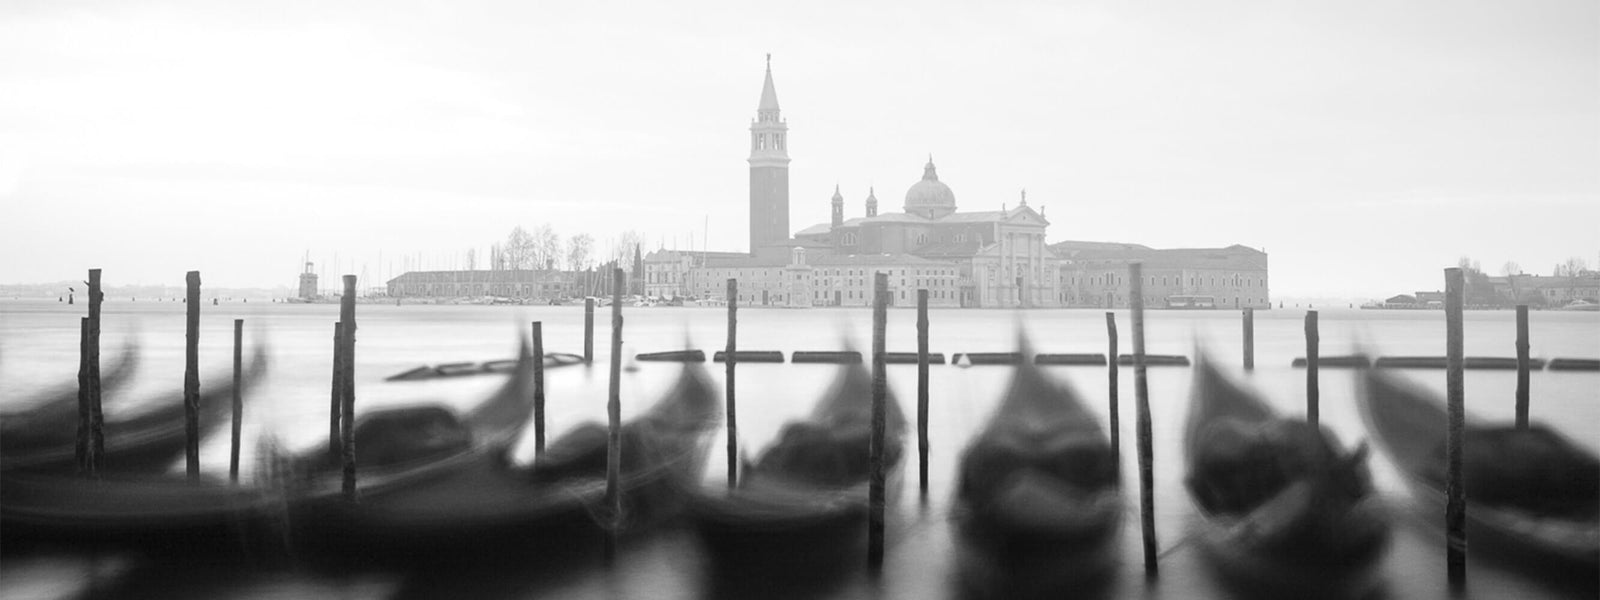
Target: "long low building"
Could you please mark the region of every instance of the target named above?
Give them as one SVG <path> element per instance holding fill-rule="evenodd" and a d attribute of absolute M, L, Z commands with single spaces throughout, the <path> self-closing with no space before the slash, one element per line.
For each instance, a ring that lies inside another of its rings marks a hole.
<path fill-rule="evenodd" d="M 1271 308 L 1266 252 L 1240 245 L 1216 248 L 1156 249 L 1137 244 L 1067 241 L 1050 245 L 1051 251 L 1061 259 L 1062 294 L 1061 303 L 1066 306 L 1115 308 L 1128 307 L 1131 297 L 1131 282 L 1128 278 L 1129 264 L 1142 262 L 1144 306 L 1155 308 Z"/>
<path fill-rule="evenodd" d="M 400 275 L 386 282 L 388 294 L 393 297 L 426 298 L 458 298 L 495 297 L 525 300 L 561 300 L 609 293 L 610 278 L 603 274 L 607 269 L 578 271 L 556 270 L 518 270 L 503 270 L 412 271 Z"/>

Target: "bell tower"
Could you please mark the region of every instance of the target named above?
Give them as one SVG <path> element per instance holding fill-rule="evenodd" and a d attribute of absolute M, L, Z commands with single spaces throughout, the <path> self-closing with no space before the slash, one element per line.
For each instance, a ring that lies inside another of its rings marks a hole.
<path fill-rule="evenodd" d="M 768 54 L 765 78 L 755 120 L 751 124 L 751 152 L 748 160 L 750 171 L 749 228 L 749 250 L 753 255 L 761 245 L 782 241 L 789 237 L 789 185 L 786 122 L 781 118 L 770 66 L 770 54 Z"/>

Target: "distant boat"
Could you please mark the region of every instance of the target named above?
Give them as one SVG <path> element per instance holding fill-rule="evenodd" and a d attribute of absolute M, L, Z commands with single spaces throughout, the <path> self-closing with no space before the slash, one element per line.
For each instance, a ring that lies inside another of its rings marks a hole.
<path fill-rule="evenodd" d="M 1174 295 L 1166 297 L 1167 309 L 1216 309 L 1216 301 L 1214 296 L 1185 295 Z"/>
<path fill-rule="evenodd" d="M 1600 304 L 1584 299 L 1581 298 L 1573 300 L 1569 303 L 1559 308 L 1559 310 L 1570 311 L 1600 311 Z"/>

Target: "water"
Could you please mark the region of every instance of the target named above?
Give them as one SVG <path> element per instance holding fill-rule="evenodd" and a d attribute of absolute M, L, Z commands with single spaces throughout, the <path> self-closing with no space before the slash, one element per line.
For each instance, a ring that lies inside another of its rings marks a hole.
<path fill-rule="evenodd" d="M 167 564 L 126 556 L 8 556 L 0 566 L 0 596 L 11 598 L 76 596 L 90 585 L 109 594 L 178 597 L 434 596 L 696 598 L 709 594 L 704 559 L 691 536 L 670 530 L 624 546 L 616 570 L 584 566 L 556 571 L 328 574 L 302 567 Z M 580 307 L 358 306 L 357 403 L 360 408 L 440 401 L 464 410 L 498 384 L 495 376 L 415 383 L 385 383 L 382 378 L 420 364 L 511 358 L 530 321 L 543 320 L 547 351 L 582 353 L 582 312 Z M 925 506 L 917 501 L 915 468 L 911 463 L 891 523 L 883 577 L 851 576 L 831 591 L 833 597 L 941 598 L 954 596 L 954 556 L 947 515 L 960 450 L 997 405 L 1011 368 L 935 366 L 931 369 L 930 495 Z M 233 303 L 202 307 L 201 373 L 224 373 L 231 363 L 232 319 L 245 318 L 246 343 L 267 342 L 274 362 L 268 380 L 250 393 L 242 465 L 250 466 L 254 437 L 269 431 L 294 449 L 307 449 L 326 440 L 334 305 Z M 1160 578 L 1147 582 L 1142 571 L 1136 496 L 1131 494 L 1114 597 L 1187 598 L 1227 597 L 1185 539 L 1195 514 L 1182 485 L 1181 435 L 1191 370 L 1151 366 L 1148 377 L 1154 429 L 1156 524 L 1162 557 Z M 1242 349 L 1237 312 L 1149 312 L 1146 352 L 1194 355 L 1200 345 L 1286 414 L 1304 414 L 1305 374 L 1289 362 L 1304 353 L 1301 310 L 1275 310 L 1256 313 L 1256 371 L 1238 371 Z M 75 381 L 78 320 L 86 307 L 47 302 L 0 300 L 0 402 L 21 402 L 44 388 Z M 1037 352 L 1106 352 L 1104 312 L 1091 310 L 991 311 L 932 310 L 930 348 L 943 353 L 1015 350 L 1014 332 L 1025 327 Z M 102 347 L 108 360 L 125 338 L 141 340 L 140 376 L 125 395 L 107 398 L 107 411 L 179 388 L 183 376 L 184 304 L 110 299 L 105 306 Z M 834 377 L 836 365 L 749 364 L 738 367 L 741 446 L 753 453 L 772 441 L 785 421 L 804 416 Z M 741 309 L 738 333 L 742 350 L 870 349 L 868 309 L 811 310 Z M 1321 311 L 1321 355 L 1345 354 L 1362 344 L 1386 355 L 1442 355 L 1443 313 L 1336 310 Z M 1372 463 L 1376 483 L 1402 516 L 1383 569 L 1387 594 L 1399 598 L 1446 597 L 1443 544 L 1409 515 L 1396 471 L 1377 453 Z M 1532 375 L 1532 415 L 1592 449 L 1600 450 L 1600 374 L 1538 371 Z M 722 309 L 625 308 L 624 354 L 691 347 L 712 350 L 724 345 L 726 314 Z M 548 417 L 552 438 L 579 421 L 604 419 L 610 311 L 597 309 L 596 365 L 548 372 Z M 1600 357 L 1600 314 L 1538 311 L 1530 317 L 1533 357 Z M 1575 590 L 1474 559 L 1470 564 L 1468 594 L 1473 597 L 1561 598 Z M 1321 419 L 1349 445 L 1366 438 L 1354 402 L 1354 372 L 1324 368 L 1321 379 Z M 1506 421 L 1513 416 L 1514 371 L 1468 371 L 1467 412 L 1486 419 Z M 1466 316 L 1466 355 L 1513 356 L 1515 331 L 1511 312 L 1468 312 Z M 647 409 L 679 367 L 640 362 L 622 378 L 623 418 Z M 1047 372 L 1070 383 L 1103 419 L 1109 410 L 1104 367 L 1049 367 Z M 1133 370 L 1121 370 L 1121 432 L 1128 488 L 1135 491 Z M 889 313 L 888 346 L 891 351 L 915 350 L 915 312 L 895 309 Z M 891 365 L 888 383 L 909 415 L 915 415 L 916 368 Z M 202 470 L 220 474 L 227 470 L 228 441 L 217 437 L 202 444 Z M 716 439 L 706 476 L 708 485 L 721 485 L 724 440 Z M 1414 370 L 1404 375 L 1443 394 L 1444 371 Z M 1126 311 L 1117 311 L 1121 353 L 1132 350 L 1132 324 Z M 531 434 L 518 449 L 521 460 L 531 458 Z"/>

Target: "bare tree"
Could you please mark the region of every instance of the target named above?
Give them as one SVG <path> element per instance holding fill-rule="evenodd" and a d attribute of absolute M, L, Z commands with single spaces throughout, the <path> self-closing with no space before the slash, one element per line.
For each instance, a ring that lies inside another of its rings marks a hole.
<path fill-rule="evenodd" d="M 581 233 L 568 238 L 567 251 L 567 263 L 569 270 L 580 271 L 588 268 L 593 249 L 593 237 L 586 233 Z"/>
<path fill-rule="evenodd" d="M 466 264 L 467 270 L 476 270 L 476 255 L 475 248 L 469 248 L 466 252 Z"/>
<path fill-rule="evenodd" d="M 1523 272 L 1519 264 L 1513 261 L 1508 261 L 1502 266 L 1501 273 L 1502 275 L 1507 276 L 1521 275 Z"/>
<path fill-rule="evenodd" d="M 1581 257 L 1574 256 L 1567 259 L 1562 263 L 1556 265 L 1554 272 L 1554 276 L 1559 277 L 1579 277 L 1583 272 L 1588 270 L 1588 266 L 1586 260 Z"/>
<path fill-rule="evenodd" d="M 503 261 L 506 268 L 513 269 L 529 269 L 533 261 L 535 244 L 533 236 L 519 224 L 509 234 L 502 249 Z"/>
<path fill-rule="evenodd" d="M 619 264 L 624 263 L 630 263 L 637 249 L 642 246 L 644 239 L 643 235 L 635 230 L 629 230 L 622 233 L 612 251 L 611 259 L 616 260 Z"/>
<path fill-rule="evenodd" d="M 540 269 L 553 268 L 561 259 L 561 238 L 549 224 L 542 224 L 532 232 L 532 256 L 533 268 Z"/>

